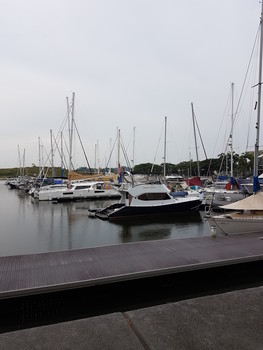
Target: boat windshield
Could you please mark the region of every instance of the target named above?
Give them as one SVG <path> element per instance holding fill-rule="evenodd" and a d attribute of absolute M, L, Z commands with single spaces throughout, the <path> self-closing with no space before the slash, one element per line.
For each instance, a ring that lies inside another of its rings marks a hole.
<path fill-rule="evenodd" d="M 147 201 L 158 200 L 167 200 L 171 199 L 167 192 L 163 193 L 145 193 L 138 196 L 138 199 L 141 200 Z"/>

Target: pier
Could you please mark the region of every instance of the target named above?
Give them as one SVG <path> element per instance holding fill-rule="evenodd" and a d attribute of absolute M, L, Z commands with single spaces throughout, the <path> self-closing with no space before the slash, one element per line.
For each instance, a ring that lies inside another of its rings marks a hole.
<path fill-rule="evenodd" d="M 263 264 L 263 237 L 259 234 L 242 235 L 173 239 L 123 244 L 83 249 L 36 254 L 4 257 L 0 257 L 0 271 L 1 275 L 0 292 L 0 304 L 1 310 L 0 329 L 1 333 L 62 322 L 153 306 L 179 301 L 236 290 L 260 286 L 263 282 L 262 272 Z"/>
<path fill-rule="evenodd" d="M 215 238 L 207 237 L 180 239 L 170 239 L 158 241 L 141 242 L 82 249 L 37 254 L 1 257 L 0 262 L 1 283 L 0 288 L 0 299 L 46 293 L 106 284 L 122 282 L 185 272 L 190 272 L 251 262 L 261 262 L 263 258 L 263 234 L 249 234 L 245 235 L 219 236 Z"/>

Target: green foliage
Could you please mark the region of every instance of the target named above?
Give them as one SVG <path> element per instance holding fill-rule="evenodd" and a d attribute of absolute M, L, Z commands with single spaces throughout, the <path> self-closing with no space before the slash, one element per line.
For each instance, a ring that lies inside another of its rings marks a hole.
<path fill-rule="evenodd" d="M 199 164 L 201 176 L 210 176 L 216 174 L 226 174 L 226 168 L 229 175 L 230 171 L 230 154 L 226 155 L 222 153 L 216 158 L 209 159 L 200 161 Z M 248 177 L 252 175 L 253 171 L 254 156 L 253 152 L 246 152 L 239 155 L 234 152 L 233 159 L 234 177 Z M 178 163 L 179 164 L 166 163 L 166 175 L 177 174 L 185 177 L 190 176 L 197 176 L 197 162 L 192 160 Z M 136 174 L 163 174 L 163 164 L 158 165 L 150 163 L 143 163 L 135 166 L 133 172 Z M 8 169 L 0 169 L 0 178 L 10 178 L 19 175 L 19 168 L 10 168 Z M 39 171 L 38 167 L 33 164 L 33 166 L 24 169 L 24 174 L 30 176 L 37 176 Z M 263 158 L 259 158 L 259 171 L 263 173 Z M 57 167 L 55 170 L 55 177 L 61 177 L 61 168 Z M 86 167 L 80 167 L 77 171 L 84 174 L 89 172 Z M 45 176 L 50 177 L 52 176 L 50 167 L 47 172 L 44 171 Z M 63 176 L 67 176 L 67 172 L 64 169 Z M 108 169 L 101 169 L 101 171 L 105 171 Z M 111 170 L 117 172 L 116 168 Z"/>
<path fill-rule="evenodd" d="M 0 178 L 12 178 L 22 174 L 21 173 L 19 169 L 20 168 L 3 168 L 5 169 L 0 169 Z M 35 166 L 31 166 L 33 167 L 26 167 L 24 170 L 24 175 L 29 176 L 35 177 L 38 176 L 39 172 L 39 168 Z M 55 172 L 55 177 L 60 177 L 61 175 L 61 169 L 60 167 L 56 167 L 54 168 Z M 52 170 L 50 169 L 46 170 L 48 171 L 44 170 L 45 177 L 51 177 L 52 175 Z M 67 172 L 65 171 L 64 170 L 63 176 L 67 176 Z"/>
<path fill-rule="evenodd" d="M 230 162 L 231 158 L 229 153 L 227 155 L 223 154 L 218 155 L 218 158 L 213 158 L 199 161 L 200 173 L 201 176 L 210 176 L 216 174 L 225 174 L 227 169 L 228 175 L 230 172 Z M 253 152 L 246 152 L 239 155 L 234 153 L 233 157 L 233 161 L 234 177 L 248 177 L 252 175 L 253 171 L 253 166 L 254 156 Z M 167 163 L 166 166 L 166 171 L 167 175 L 176 174 L 186 177 L 189 176 L 197 176 L 197 161 L 184 161 L 177 164 Z M 152 163 L 143 163 L 135 166 L 134 173 L 141 174 L 150 174 L 152 167 Z M 154 165 L 153 172 L 155 174 L 163 174 L 163 164 L 159 165 Z M 259 169 L 263 172 L 263 157 L 259 164 Z"/>

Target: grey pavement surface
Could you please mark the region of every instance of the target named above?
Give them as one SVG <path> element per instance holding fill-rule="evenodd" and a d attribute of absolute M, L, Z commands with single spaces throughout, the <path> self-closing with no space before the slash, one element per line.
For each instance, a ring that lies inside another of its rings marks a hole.
<path fill-rule="evenodd" d="M 172 350 L 176 349 L 185 350 L 210 350 L 217 349 L 224 350 L 263 349 L 263 287 L 248 289 L 176 302 L 122 313 L 117 313 L 46 326 L 39 327 L 0 334 L 0 349 L 10 350 L 15 349 L 23 350 L 36 349 L 101 349 L 117 350 L 121 349 Z"/>

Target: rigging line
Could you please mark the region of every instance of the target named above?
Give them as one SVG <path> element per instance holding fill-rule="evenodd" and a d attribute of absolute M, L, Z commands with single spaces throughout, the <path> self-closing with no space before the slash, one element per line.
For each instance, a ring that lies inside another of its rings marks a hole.
<path fill-rule="evenodd" d="M 251 124 L 252 126 L 253 117 L 253 113 L 255 109 L 256 106 L 255 105 L 253 109 L 252 106 L 254 105 L 255 97 L 255 89 L 251 89 L 250 98 L 249 111 L 248 128 L 247 141 L 246 146 L 246 150 L 247 152 L 249 147 L 250 133 L 252 129 Z M 256 79 L 256 75 L 257 77 L 258 70 L 255 64 L 253 76 L 251 79 L 254 82 Z M 251 75 L 252 77 L 252 72 Z"/>
<path fill-rule="evenodd" d="M 62 124 L 56 137 L 56 139 L 53 135 L 53 138 L 55 142 L 56 147 L 55 150 L 58 149 L 59 151 L 58 143 L 57 145 L 57 140 L 61 132 L 64 130 L 65 124 L 67 120 L 67 113 L 66 116 Z M 41 171 L 42 173 L 44 169 L 47 162 L 48 160 L 51 164 L 50 154 L 51 156 L 51 150 L 49 154 L 47 152 L 42 142 L 41 142 L 47 157 L 47 158 L 45 162 L 42 167 Z M 44 175 L 47 175 L 47 171 L 46 174 Z M 47 170 L 48 172 L 48 169 Z"/>
<path fill-rule="evenodd" d="M 161 132 L 158 143 L 154 159 L 152 165 L 152 167 L 150 173 L 154 172 L 153 171 L 153 167 L 154 169 L 155 162 L 157 155 L 158 150 L 160 143 L 163 131 L 164 126 L 163 125 Z"/>
<path fill-rule="evenodd" d="M 102 163 L 103 163 L 105 159 L 105 163 L 103 164 L 105 164 L 105 168 L 107 168 L 107 166 L 111 158 L 111 148 L 110 149 L 110 153 L 108 161 L 107 160 L 107 152 L 108 154 L 107 148 L 105 151 L 102 159 Z M 111 145 L 109 146 L 111 147 Z"/>
<path fill-rule="evenodd" d="M 62 125 L 61 125 L 56 137 L 57 140 L 59 136 L 62 131 L 64 131 L 65 126 L 67 122 L 67 117 L 68 119 L 67 111 L 64 118 L 64 121 L 62 123 Z"/>
<path fill-rule="evenodd" d="M 113 151 L 117 141 L 118 135 L 117 135 L 114 142 L 113 147 L 111 148 L 109 157 L 108 161 L 106 165 L 106 168 L 108 168 L 109 163 L 111 159 Z"/>
<path fill-rule="evenodd" d="M 255 38 L 252 50 L 249 61 L 247 69 L 244 80 L 241 91 L 240 96 L 238 100 L 235 116 L 234 121 L 234 124 L 238 113 L 240 103 L 243 93 L 249 70 L 251 63 L 255 48 L 256 44 L 258 40 L 261 26 L 260 23 L 257 31 L 256 38 Z"/>
<path fill-rule="evenodd" d="M 53 136 L 54 141 L 56 148 L 55 146 L 55 151 L 58 150 L 59 155 L 62 161 L 64 167 L 67 166 L 67 165 L 64 154 L 61 153 L 61 150 L 58 144 L 58 140 Z M 63 137 L 63 133 L 62 132 L 61 137 Z M 62 141 L 63 143 L 63 138 Z"/>
<path fill-rule="evenodd" d="M 122 137 L 120 137 L 121 145 L 121 146 L 123 153 L 127 166 L 131 169 L 131 165 L 126 151 L 125 148 L 124 143 L 122 139 Z"/>
<path fill-rule="evenodd" d="M 80 136 L 75 120 L 74 118 L 74 123 L 75 129 L 77 133 L 82 149 L 87 163 L 90 173 L 91 173 L 91 169 L 86 153 L 81 139 Z"/>
<path fill-rule="evenodd" d="M 53 150 L 55 154 L 55 151 L 59 151 L 58 152 L 61 159 L 63 155 L 61 154 L 60 147 L 58 144 L 58 141 L 61 135 L 63 128 L 60 128 L 60 133 L 57 133 L 59 134 L 55 137 L 52 133 L 52 137 L 54 141 L 55 145 L 55 149 Z M 65 165 L 64 161 L 63 162 Z"/>
<path fill-rule="evenodd" d="M 48 173 L 49 167 L 48 165 L 46 168 L 46 172 L 44 172 L 45 168 L 45 166 L 48 160 L 51 164 L 50 154 L 51 156 L 51 150 L 48 154 L 43 144 L 42 142 L 42 146 L 45 152 L 47 158 L 46 159 L 45 163 L 44 163 L 40 172 L 41 173 L 43 173 L 44 174 L 43 179 L 40 185 L 41 186 L 43 185 L 45 178 L 45 176 L 46 178 Z"/>
<path fill-rule="evenodd" d="M 63 139 L 65 147 L 66 147 L 67 155 L 69 155 L 69 150 L 68 145 L 64 137 L 64 134 L 62 134 Z M 64 158 L 63 162 L 64 162 L 66 168 L 68 169 L 68 164 L 66 159 L 65 154 L 63 154 L 63 158 Z"/>
<path fill-rule="evenodd" d="M 228 96 L 224 111 L 223 116 L 222 120 L 221 118 L 221 123 L 219 128 L 219 132 L 218 132 L 214 148 L 212 152 L 213 157 L 214 155 L 216 146 L 218 142 L 220 132 L 222 128 L 223 123 L 226 113 L 227 108 L 229 104 L 231 93 L 231 92 L 230 90 Z M 212 158 L 211 157 L 209 164 L 208 170 L 207 172 L 207 176 L 210 173 L 211 169 L 212 162 Z M 225 140 L 225 135 L 224 138 Z M 221 172 L 221 167 L 220 170 Z"/>
<path fill-rule="evenodd" d="M 202 147 L 207 161 L 207 159 L 208 159 L 206 151 L 204 145 L 201 135 L 199 127 L 195 113 L 194 112 L 194 117 L 195 121 L 198 131 L 199 136 L 201 141 Z"/>

